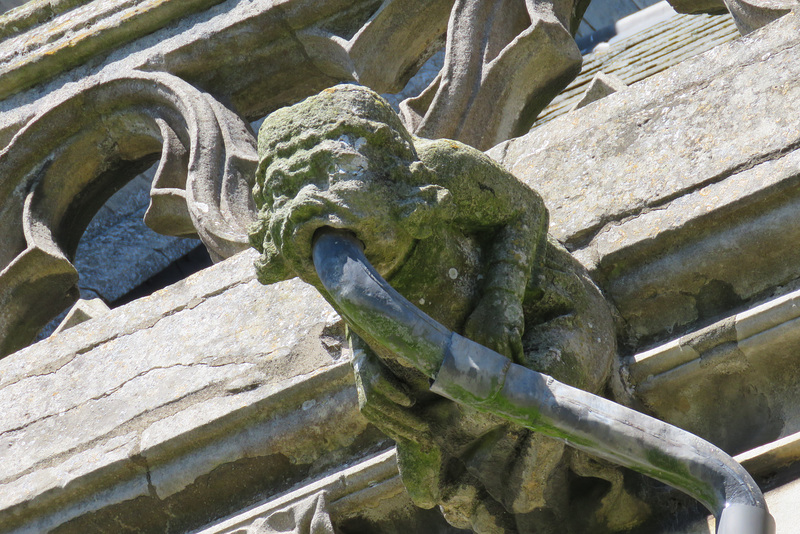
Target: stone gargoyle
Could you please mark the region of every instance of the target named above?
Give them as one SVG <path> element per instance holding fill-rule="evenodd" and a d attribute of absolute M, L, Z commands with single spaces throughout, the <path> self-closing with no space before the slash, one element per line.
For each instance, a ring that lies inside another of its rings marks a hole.
<path fill-rule="evenodd" d="M 259 132 L 259 161 L 254 197 L 260 212 L 250 243 L 263 254 L 256 266 L 261 283 L 269 284 L 298 275 L 326 295 L 312 263 L 312 243 L 316 231 L 326 226 L 355 233 L 372 264 L 400 293 L 440 323 L 526 366 L 593 393 L 604 389 L 616 354 L 613 312 L 584 269 L 547 233 L 548 214 L 540 196 L 482 153 L 456 141 L 416 139 L 407 132 L 389 105 L 371 90 L 345 84 L 269 115 Z M 428 508 L 438 505 L 451 525 L 480 532 L 566 532 L 569 524 L 579 531 L 619 530 L 632 526 L 646 516 L 646 506 L 625 492 L 621 472 L 565 447 L 563 443 L 430 393 L 428 379 L 350 331 L 361 408 L 366 417 L 395 440 L 402 479 L 416 505 Z M 592 513 L 575 514 L 569 490 L 581 478 L 607 490 Z"/>

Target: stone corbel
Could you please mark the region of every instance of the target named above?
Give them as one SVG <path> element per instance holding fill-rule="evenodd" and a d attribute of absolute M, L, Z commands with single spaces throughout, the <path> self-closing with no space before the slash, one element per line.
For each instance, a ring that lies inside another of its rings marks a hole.
<path fill-rule="evenodd" d="M 246 231 L 254 212 L 250 189 L 256 162 L 255 141 L 248 124 L 216 100 L 169 73 L 132 73 L 93 80 L 55 99 L 22 128 L 0 155 L 0 224 L 4 228 L 0 257 L 0 355 L 6 355 L 26 345 L 49 320 L 77 299 L 77 273 L 71 263 L 84 228 L 107 199 L 128 181 L 160 158 L 145 222 L 153 229 L 164 234 L 200 238 L 216 261 L 246 248 Z"/>

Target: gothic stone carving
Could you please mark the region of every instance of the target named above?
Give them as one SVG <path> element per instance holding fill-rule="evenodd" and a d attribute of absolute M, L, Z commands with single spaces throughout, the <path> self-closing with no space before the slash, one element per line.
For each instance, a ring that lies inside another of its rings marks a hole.
<path fill-rule="evenodd" d="M 145 222 L 154 230 L 171 235 L 201 238 L 215 259 L 225 258 L 246 247 L 246 227 L 251 223 L 254 209 L 249 191 L 255 162 L 255 141 L 248 125 L 218 102 L 178 78 L 165 74 L 133 73 L 92 81 L 50 104 L 32 119 L 0 154 L 0 225 L 4 230 L 0 243 L 0 357 L 25 346 L 50 319 L 77 299 L 77 273 L 70 262 L 84 229 L 98 209 L 116 190 L 160 158 Z"/>
<path fill-rule="evenodd" d="M 315 25 L 297 32 L 297 39 L 303 46 L 306 55 L 321 73 L 334 80 L 357 82 L 381 92 L 397 92 L 437 47 L 439 38 L 446 30 L 446 56 L 442 73 L 419 96 L 405 100 L 401 106 L 403 122 L 408 130 L 428 138 L 453 138 L 483 150 L 527 130 L 538 114 L 580 71 L 581 55 L 573 37 L 589 0 L 552 0 L 545 2 L 526 0 L 385 0 L 352 36 L 336 28 L 337 24 Z"/>
<path fill-rule="evenodd" d="M 135 173 L 162 156 L 145 222 L 158 232 L 182 236 L 200 236 L 216 260 L 242 249 L 244 231 L 253 212 L 246 181 L 254 164 L 253 140 L 242 120 L 196 86 L 230 100 L 246 117 L 278 107 L 342 80 L 358 81 L 384 91 L 397 91 L 435 49 L 450 20 L 446 69 L 434 87 L 407 109 L 405 116 L 427 135 L 457 137 L 477 146 L 488 146 L 514 133 L 530 101 L 547 101 L 560 87 L 554 80 L 568 81 L 581 61 L 567 27 L 575 26 L 586 1 L 547 3 L 542 14 L 519 0 L 480 2 L 473 0 L 361 0 L 345 5 L 339 2 L 284 2 L 262 12 L 264 32 L 235 33 L 236 48 L 245 47 L 253 53 L 230 55 L 229 34 L 215 36 L 213 49 L 200 54 L 194 47 L 161 50 L 141 65 L 141 69 L 173 72 L 99 75 L 76 89 L 61 91 L 21 128 L 0 156 L 2 220 L 7 230 L 0 253 L 0 340 L 0 356 L 25 346 L 50 319 L 77 299 L 75 270 L 70 262 L 83 229 L 101 204 Z M 36 40 L 22 64 L 45 65 L 32 59 L 48 53 Z M 72 47 L 57 46 L 65 66 L 77 60 Z M 15 32 L 25 32 L 30 25 L 19 12 Z M 28 78 L 21 71 L 8 79 L 10 93 L 20 89 L 11 79 Z M 249 100 L 266 93 L 270 95 L 260 107 Z M 103 17 L 116 16 L 113 9 L 102 11 Z M 75 46 L 89 46 L 81 36 Z M 86 15 L 83 8 L 71 15 Z"/>
<path fill-rule="evenodd" d="M 352 86 L 339 86 L 269 116 L 259 132 L 259 164 L 254 195 L 261 212 L 250 242 L 263 253 L 257 265 L 260 281 L 270 283 L 297 275 L 316 286 L 326 297 L 312 264 L 311 246 L 315 231 L 323 227 L 348 229 L 360 239 L 371 262 L 408 299 L 450 329 L 461 332 L 520 363 L 595 393 L 603 388 L 615 356 L 615 335 L 611 309 L 583 270 L 556 241 L 547 239 L 547 212 L 539 196 L 478 151 L 450 140 L 429 141 L 410 136 L 386 103 L 371 91 Z M 569 511 L 568 480 L 584 475 L 612 481 L 612 496 L 603 503 L 611 507 L 624 497 L 619 472 L 565 451 L 563 444 L 432 395 L 426 377 L 398 363 L 379 343 L 350 334 L 363 413 L 396 440 L 402 479 L 416 504 L 428 508 L 439 505 L 450 523 L 479 532 L 508 532 L 555 528 L 613 529 L 629 526 L 640 518 L 641 508 L 630 498 L 628 512 L 615 515 L 616 524 L 605 523 L 600 512 L 578 527 Z"/>
<path fill-rule="evenodd" d="M 403 123 L 412 132 L 425 138 L 452 138 L 483 150 L 509 138 L 520 135 L 528 130 L 538 114 L 580 71 L 582 58 L 573 36 L 588 5 L 589 0 L 553 0 L 546 2 L 527 0 L 494 0 L 490 1 L 458 0 L 454 4 L 447 30 L 445 63 L 439 76 L 417 97 L 404 101 L 401 105 Z"/>

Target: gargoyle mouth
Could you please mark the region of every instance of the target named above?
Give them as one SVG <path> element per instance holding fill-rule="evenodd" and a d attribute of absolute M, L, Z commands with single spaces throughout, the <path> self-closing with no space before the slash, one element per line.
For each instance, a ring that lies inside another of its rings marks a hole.
<path fill-rule="evenodd" d="M 316 231 L 324 226 L 342 230 L 348 229 L 355 231 L 354 224 L 348 222 L 343 215 L 347 210 L 340 205 L 334 200 L 315 195 L 305 194 L 300 200 L 296 199 L 290 205 L 286 205 L 273 214 L 270 226 L 270 232 L 275 243 L 286 257 L 310 257 L 313 236 Z M 287 254 L 291 250 L 295 254 Z"/>

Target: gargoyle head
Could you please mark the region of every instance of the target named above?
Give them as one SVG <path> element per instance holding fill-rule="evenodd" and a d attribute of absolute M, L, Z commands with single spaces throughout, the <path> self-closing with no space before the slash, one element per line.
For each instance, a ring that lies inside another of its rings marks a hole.
<path fill-rule="evenodd" d="M 413 214 L 424 200 L 416 181 L 423 184 L 422 167 L 418 160 L 413 139 L 389 105 L 375 93 L 362 87 L 342 85 L 327 90 L 294 106 L 280 109 L 267 117 L 260 129 L 258 146 L 259 160 L 253 197 L 260 211 L 259 220 L 251 232 L 251 244 L 262 253 L 257 269 L 262 283 L 270 283 L 298 275 L 313 283 L 316 279 L 311 258 L 311 247 L 315 232 L 322 227 L 346 229 L 353 232 L 364 244 L 367 257 L 384 276 L 398 266 L 411 246 L 416 233 Z"/>

